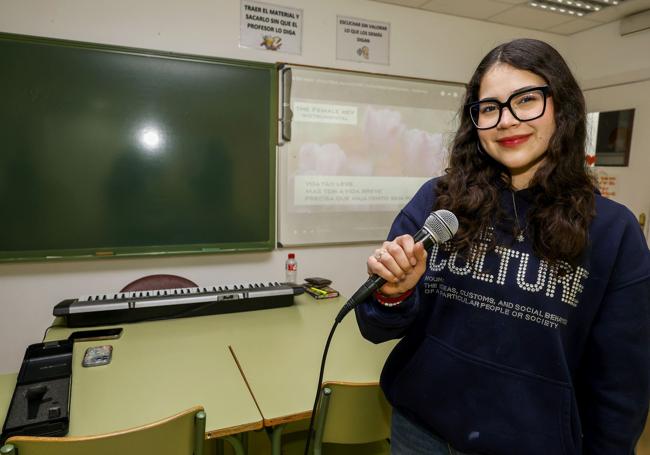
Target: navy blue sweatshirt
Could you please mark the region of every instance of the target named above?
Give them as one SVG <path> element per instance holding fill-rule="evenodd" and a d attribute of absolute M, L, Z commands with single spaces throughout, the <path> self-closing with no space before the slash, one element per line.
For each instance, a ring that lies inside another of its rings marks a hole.
<path fill-rule="evenodd" d="M 634 215 L 622 205 L 596 195 L 596 215 L 589 229 L 589 246 L 579 267 L 562 262 L 552 267 L 533 253 L 529 234 L 519 244 L 508 231 L 496 228 L 485 235 L 494 235 L 498 245 L 491 251 L 482 243 L 476 251 L 474 263 L 465 261 L 448 247 L 435 245 L 429 253 L 427 269 L 410 298 L 395 307 L 385 307 L 371 299 L 356 307 L 357 321 L 364 337 L 375 343 L 402 337 L 390 355 L 381 374 L 381 386 L 391 404 L 406 416 L 450 442 L 457 450 L 485 455 L 633 455 L 635 444 L 643 429 L 650 395 L 650 252 Z M 417 232 L 435 204 L 435 179 L 425 184 L 395 219 L 388 238 Z M 523 224 L 532 199 L 531 189 L 515 193 L 519 220 Z M 511 192 L 502 191 L 501 206 L 514 217 Z"/>

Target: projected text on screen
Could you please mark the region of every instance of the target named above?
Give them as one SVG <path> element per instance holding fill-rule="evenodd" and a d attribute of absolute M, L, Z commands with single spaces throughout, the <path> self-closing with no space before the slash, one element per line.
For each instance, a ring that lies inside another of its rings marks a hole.
<path fill-rule="evenodd" d="M 292 139 L 281 148 L 279 241 L 284 245 L 378 240 L 384 238 L 393 218 L 426 180 L 443 174 L 447 163 L 448 147 L 454 131 L 456 115 L 464 95 L 464 86 L 400 78 L 300 67 L 292 68 L 291 107 L 293 112 Z"/>

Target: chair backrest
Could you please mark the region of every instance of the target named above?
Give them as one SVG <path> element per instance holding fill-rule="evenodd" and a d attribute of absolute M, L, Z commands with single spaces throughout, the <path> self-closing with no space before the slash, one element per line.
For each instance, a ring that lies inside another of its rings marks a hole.
<path fill-rule="evenodd" d="M 377 384 L 326 383 L 322 388 L 321 399 L 316 421 L 315 447 L 320 447 L 321 443 L 325 442 L 351 444 L 359 444 L 388 439 L 390 435 L 391 407 L 386 400 L 383 393 Z"/>
<path fill-rule="evenodd" d="M 151 290 L 168 289 L 192 287 L 198 287 L 197 284 L 190 280 L 180 276 L 167 274 L 155 274 L 143 277 L 133 281 L 125 286 L 120 292 L 147 291 Z"/>
<path fill-rule="evenodd" d="M 23 455 L 136 455 L 146 454 L 167 455 L 202 455 L 205 433 L 205 422 L 206 416 L 202 407 L 197 406 L 173 416 L 151 424 L 113 433 L 84 437 L 42 437 L 16 436 L 9 438 L 0 450 L 0 454 Z"/>

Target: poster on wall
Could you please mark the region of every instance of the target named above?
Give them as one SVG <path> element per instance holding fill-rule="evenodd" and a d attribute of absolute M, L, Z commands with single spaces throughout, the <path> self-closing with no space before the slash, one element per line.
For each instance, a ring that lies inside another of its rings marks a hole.
<path fill-rule="evenodd" d="M 596 167 L 596 175 L 598 187 L 600 192 L 603 197 L 608 198 L 615 198 L 617 194 L 618 184 L 617 177 L 609 174 L 604 170 Z"/>
<path fill-rule="evenodd" d="M 337 59 L 342 60 L 389 65 L 390 23 L 373 21 L 345 16 L 337 16 L 337 32 L 336 53 Z"/>
<path fill-rule="evenodd" d="M 240 47 L 257 49 L 295 54 L 301 54 L 302 32 L 302 10 L 300 9 L 247 0 L 241 0 L 240 35 Z"/>

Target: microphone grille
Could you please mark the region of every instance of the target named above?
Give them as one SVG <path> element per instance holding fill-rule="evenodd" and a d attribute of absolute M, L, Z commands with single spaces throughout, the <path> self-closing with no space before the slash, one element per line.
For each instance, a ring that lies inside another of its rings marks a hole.
<path fill-rule="evenodd" d="M 458 229 L 458 221 L 455 215 L 451 212 L 447 210 L 442 209 L 431 213 L 424 224 L 427 229 L 439 243 L 443 243 L 451 239 L 455 234 Z"/>

